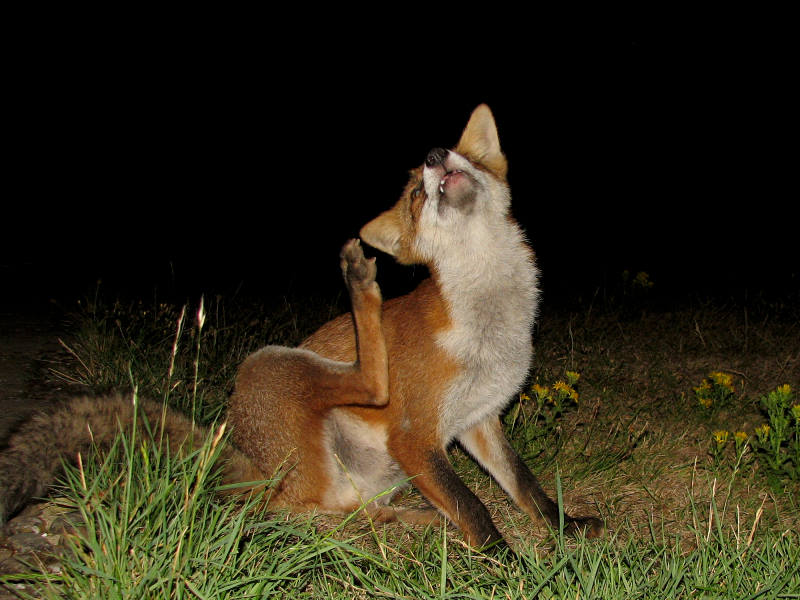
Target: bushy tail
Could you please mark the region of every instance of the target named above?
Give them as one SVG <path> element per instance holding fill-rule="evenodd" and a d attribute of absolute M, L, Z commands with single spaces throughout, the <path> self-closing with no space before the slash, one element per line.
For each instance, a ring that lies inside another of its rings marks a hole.
<path fill-rule="evenodd" d="M 128 431 L 133 423 L 134 407 L 130 396 L 113 396 L 104 398 L 79 397 L 66 402 L 49 412 L 35 415 L 12 435 L 6 448 L 0 454 L 0 525 L 33 498 L 43 496 L 61 471 L 63 462 L 75 462 L 79 453 L 85 456 L 92 446 L 107 447 L 122 429 Z M 208 430 L 193 424 L 191 420 L 177 411 L 167 409 L 165 414 L 162 404 L 142 399 L 138 404 L 138 419 L 145 417 L 155 435 L 160 431 L 162 416 L 167 415 L 164 424 L 164 434 L 173 448 L 180 446 L 192 435 L 193 445 L 198 448 L 208 436 Z M 222 458 L 226 460 L 225 473 L 226 482 L 263 480 L 263 476 L 246 457 L 229 444 L 222 450 Z"/>

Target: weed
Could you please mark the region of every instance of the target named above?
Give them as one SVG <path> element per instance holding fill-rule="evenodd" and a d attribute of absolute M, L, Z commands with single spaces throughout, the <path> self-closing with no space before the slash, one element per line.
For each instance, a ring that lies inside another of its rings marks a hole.
<path fill-rule="evenodd" d="M 719 371 L 714 371 L 709 374 L 694 391 L 698 404 L 704 414 L 708 417 L 716 414 L 722 409 L 729 407 L 735 395 L 735 389 L 733 383 L 733 378 L 730 374 Z"/>
<path fill-rule="evenodd" d="M 759 461 L 763 464 L 771 489 L 778 491 L 784 488 L 783 480 L 800 481 L 800 404 L 793 404 L 793 393 L 790 385 L 784 384 L 760 398 L 760 404 L 769 421 L 756 428 L 756 451 Z"/>
<path fill-rule="evenodd" d="M 572 371 L 566 371 L 563 379 L 559 379 L 549 386 L 537 383 L 531 384 L 526 392 L 519 393 L 519 400 L 506 415 L 505 422 L 509 435 L 524 458 L 531 460 L 537 459 L 544 465 L 549 464 L 561 448 L 561 438 L 557 423 L 565 412 L 578 405 L 579 395 L 575 387 L 580 377 L 579 373 Z"/>

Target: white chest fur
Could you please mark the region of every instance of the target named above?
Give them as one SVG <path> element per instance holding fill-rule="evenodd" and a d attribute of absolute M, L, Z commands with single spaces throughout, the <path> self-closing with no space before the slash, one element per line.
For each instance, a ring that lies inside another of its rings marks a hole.
<path fill-rule="evenodd" d="M 518 227 L 509 222 L 507 231 L 500 237 L 494 232 L 492 244 L 476 244 L 474 251 L 481 253 L 479 258 L 467 256 L 440 266 L 442 291 L 449 305 L 452 327 L 439 336 L 438 342 L 463 369 L 450 385 L 440 406 L 440 436 L 447 443 L 465 430 L 488 417 L 499 414 L 523 383 L 529 370 L 532 356 L 531 333 L 538 301 L 537 272 L 530 252 Z"/>

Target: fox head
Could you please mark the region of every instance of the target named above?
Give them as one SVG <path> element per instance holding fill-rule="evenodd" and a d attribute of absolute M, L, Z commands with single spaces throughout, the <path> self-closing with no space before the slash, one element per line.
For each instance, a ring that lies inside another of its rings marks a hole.
<path fill-rule="evenodd" d="M 507 162 L 501 150 L 494 118 L 488 106 L 480 105 L 474 110 L 458 143 L 453 150 L 435 148 L 429 152 L 423 165 L 411 171 L 409 181 L 399 200 L 393 207 L 365 225 L 359 233 L 364 242 L 395 257 L 399 263 L 434 265 L 449 255 L 460 252 L 480 252 L 484 242 L 497 235 L 496 227 L 508 226 L 510 195 L 506 180 Z"/>

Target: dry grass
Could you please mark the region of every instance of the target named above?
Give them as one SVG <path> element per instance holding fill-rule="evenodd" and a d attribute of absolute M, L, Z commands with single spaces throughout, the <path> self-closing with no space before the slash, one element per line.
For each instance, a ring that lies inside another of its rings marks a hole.
<path fill-rule="evenodd" d="M 564 471 L 566 508 L 599 510 L 612 531 L 649 535 L 653 523 L 659 528 L 659 535 L 687 541 L 695 538 L 697 527 L 707 527 L 708 507 L 713 499 L 733 528 L 752 521 L 763 506 L 762 526 L 797 530 L 800 523 L 797 484 L 780 497 L 773 496 L 752 465 L 733 474 L 733 460 L 729 469 L 713 470 L 709 449 L 712 432 L 718 429 L 751 432 L 766 419 L 757 409 L 757 398 L 785 382 L 798 389 L 800 382 L 800 325 L 793 315 L 769 309 L 754 311 L 740 307 L 706 303 L 671 312 L 625 314 L 619 311 L 543 314 L 536 340 L 537 356 L 533 379 L 551 380 L 566 369 L 582 373 L 579 410 L 565 416 L 562 435 L 568 440 L 558 466 Z M 738 392 L 731 406 L 709 418 L 699 410 L 693 390 L 711 370 L 734 374 Z M 552 469 L 541 477 L 545 486 L 552 490 Z M 617 454 L 621 459 L 613 465 L 602 465 L 602 459 Z M 706 514 L 694 514 L 698 507 L 705 507 Z"/>

